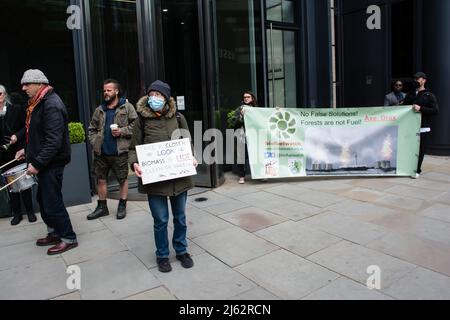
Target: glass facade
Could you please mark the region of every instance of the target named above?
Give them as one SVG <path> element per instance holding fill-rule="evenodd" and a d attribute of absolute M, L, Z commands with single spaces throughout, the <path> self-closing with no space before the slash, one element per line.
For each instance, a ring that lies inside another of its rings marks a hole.
<path fill-rule="evenodd" d="M 41 1 L 25 0 L 21 1 L 7 0 L 1 0 L 0 19 L 1 23 L 0 36 L 2 43 L 0 47 L 0 81 L 19 103 L 25 103 L 28 99 L 21 89 L 20 81 L 25 70 L 32 68 L 42 70 L 65 104 L 68 110 L 70 121 L 79 121 L 79 107 L 77 99 L 77 93 L 72 32 L 66 25 L 66 21 L 69 17 L 66 11 L 71 1 L 57 1 L 47 0 Z"/>
<path fill-rule="evenodd" d="M 93 54 L 93 75 L 98 104 L 91 106 L 91 113 L 95 110 L 96 106 L 101 103 L 102 98 L 103 80 L 111 78 L 118 80 L 121 85 L 122 95 L 128 99 L 134 105 L 141 95 L 139 61 L 136 1 L 90 0 L 91 27 L 92 42 Z"/>

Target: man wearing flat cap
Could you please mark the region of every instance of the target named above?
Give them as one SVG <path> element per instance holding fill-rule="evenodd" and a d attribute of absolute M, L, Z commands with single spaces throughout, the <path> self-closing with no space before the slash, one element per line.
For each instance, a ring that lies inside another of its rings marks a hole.
<path fill-rule="evenodd" d="M 16 158 L 21 159 L 25 158 L 28 165 L 26 174 L 38 176 L 38 190 L 37 195 L 41 216 L 47 226 L 48 232 L 47 237 L 37 240 L 36 245 L 41 246 L 52 246 L 47 250 L 47 255 L 56 255 L 77 247 L 77 239 L 72 227 L 70 218 L 63 201 L 62 190 L 62 184 L 64 168 L 70 161 L 71 157 L 68 128 L 68 115 L 65 105 L 49 84 L 49 81 L 43 72 L 37 69 L 30 69 L 25 72 L 21 80 L 22 88 L 29 98 L 26 116 L 25 135 L 25 148 L 17 152 Z"/>
<path fill-rule="evenodd" d="M 436 97 L 430 90 L 425 87 L 427 80 L 427 75 L 422 72 L 418 72 L 413 76 L 414 80 L 413 83 L 414 89 L 406 95 L 403 105 L 412 105 L 415 112 L 420 113 L 422 117 L 421 124 L 421 134 L 419 156 L 418 164 L 416 174 L 411 178 L 418 178 L 422 171 L 421 168 L 424 158 L 426 148 L 428 144 L 429 135 L 426 133 L 431 132 L 431 124 L 432 116 L 438 113 L 439 109 Z"/>

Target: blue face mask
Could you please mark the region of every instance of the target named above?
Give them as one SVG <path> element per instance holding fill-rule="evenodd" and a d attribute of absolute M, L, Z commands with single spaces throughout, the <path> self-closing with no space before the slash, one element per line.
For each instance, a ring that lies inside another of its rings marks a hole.
<path fill-rule="evenodd" d="M 164 106 L 165 102 L 166 101 L 162 98 L 153 96 L 150 96 L 148 99 L 148 103 L 152 110 L 155 111 L 161 111 Z"/>

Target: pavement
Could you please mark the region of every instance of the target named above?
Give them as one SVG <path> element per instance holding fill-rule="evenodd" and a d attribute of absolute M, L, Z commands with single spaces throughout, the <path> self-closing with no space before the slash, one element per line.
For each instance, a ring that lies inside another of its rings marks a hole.
<path fill-rule="evenodd" d="M 427 156 L 423 167 L 424 172 L 418 180 L 405 177 L 276 180 L 267 182 L 251 181 L 239 186 L 236 175 L 227 174 L 225 184 L 216 189 L 189 196 L 187 212 L 189 249 L 195 264 L 192 269 L 183 269 L 171 252 L 172 272 L 164 274 L 157 270 L 154 252 L 153 225 L 147 202 L 142 201 L 128 202 L 128 216 L 123 220 L 114 219 L 118 200 L 107 200 L 111 215 L 89 222 L 85 217 L 96 207 L 96 198 L 89 204 L 68 208 L 80 246 L 61 255 L 51 256 L 46 255 L 47 248 L 35 246 L 36 239 L 45 235 L 45 226 L 38 214 L 38 222 L 31 224 L 25 220 L 16 227 L 10 226 L 9 219 L 0 219 L 0 299 L 54 299 L 61 300 L 114 299 L 246 300 L 295 300 L 304 299 L 385 300 L 450 299 L 450 158 Z M 68 285 L 71 275 L 67 268 L 74 265 L 80 269 L 81 289 Z M 376 288 L 369 289 L 367 283 Z"/>

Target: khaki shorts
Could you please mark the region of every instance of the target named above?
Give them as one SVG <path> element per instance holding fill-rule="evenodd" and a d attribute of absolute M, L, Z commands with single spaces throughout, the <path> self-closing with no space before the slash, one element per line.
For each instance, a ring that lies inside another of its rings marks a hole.
<path fill-rule="evenodd" d="M 110 170 L 112 170 L 118 181 L 121 184 L 127 180 L 128 176 L 128 153 L 124 153 L 119 156 L 109 156 L 101 155 L 99 156 L 95 154 L 93 164 L 93 174 L 99 179 L 103 180 L 107 180 L 108 175 Z"/>

